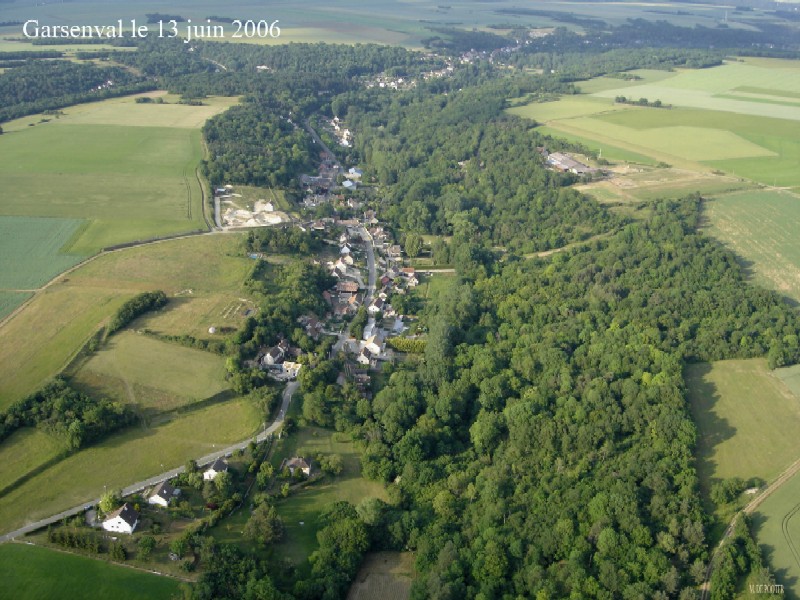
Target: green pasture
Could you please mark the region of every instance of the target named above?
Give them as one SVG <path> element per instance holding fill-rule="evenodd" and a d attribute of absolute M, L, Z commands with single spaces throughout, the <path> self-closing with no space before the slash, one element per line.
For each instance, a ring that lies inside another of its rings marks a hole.
<path fill-rule="evenodd" d="M 613 99 L 617 94 L 637 98 L 645 97 L 652 101 L 659 99 L 665 104 L 750 115 L 795 120 L 800 120 L 800 106 L 778 105 L 770 106 L 750 101 L 745 96 L 740 99 L 722 97 L 743 87 L 769 91 L 769 95 L 776 96 L 782 93 L 800 93 L 800 61 L 787 61 L 778 68 L 775 63 L 742 62 L 729 62 L 721 66 L 707 69 L 683 69 L 675 76 L 653 83 L 645 81 L 640 85 L 601 90 L 592 95 L 599 97 Z"/>
<path fill-rule="evenodd" d="M 37 429 L 25 428 L 16 431 L 0 443 L 0 452 L 3 452 L 4 460 L 0 462 L 0 490 L 39 467 L 54 459 L 65 450 L 63 444 L 54 437 Z M 14 452 L 5 452 L 4 448 L 13 448 Z"/>
<path fill-rule="evenodd" d="M 536 131 L 542 134 L 562 139 L 585 146 L 590 150 L 602 155 L 606 159 L 613 162 L 627 162 L 654 166 L 658 161 L 652 157 L 629 147 L 623 142 L 617 145 L 606 140 L 600 141 L 573 131 L 568 132 L 563 129 L 559 122 L 554 124 L 537 127 Z"/>
<path fill-rule="evenodd" d="M 0 291 L 0 319 L 1 319 L 10 314 L 19 306 L 31 297 L 32 293 L 22 292 L 12 292 Z"/>
<path fill-rule="evenodd" d="M 775 370 L 774 373 L 789 389 L 794 395 L 800 398 L 800 365 L 794 365 L 794 366 L 782 368 Z"/>
<path fill-rule="evenodd" d="M 150 600 L 174 598 L 179 591 L 179 584 L 177 580 L 111 564 L 104 561 L 30 545 L 13 543 L 0 546 L 0 569 L 3 573 L 2 596 L 19 600 L 40 600 L 46 598 L 58 598 L 62 600 Z"/>
<path fill-rule="evenodd" d="M 71 254 L 91 254 L 103 247 L 117 243 L 204 228 L 201 210 L 201 196 L 194 170 L 201 157 L 200 131 L 169 128 L 47 123 L 0 137 L 0 178 L 4 181 L 6 192 L 0 198 L 0 213 L 7 215 L 38 217 L 44 216 L 91 220 L 91 224 L 69 249 Z"/>
<path fill-rule="evenodd" d="M 762 503 L 751 517 L 754 535 L 762 551 L 762 555 L 775 578 L 775 582 L 785 586 L 785 598 L 800 598 L 800 513 L 800 474 L 796 474 Z"/>
<path fill-rule="evenodd" d="M 10 531 L 27 522 L 50 515 L 99 497 L 105 488 L 118 489 L 148 477 L 247 438 L 257 431 L 263 422 L 263 417 L 253 402 L 243 399 L 235 399 L 176 416 L 154 427 L 132 427 L 68 457 L 26 481 L 0 498 L 0 531 Z M 0 448 L 0 463 L 15 454 L 16 446 L 3 444 Z"/>
<path fill-rule="evenodd" d="M 800 228 L 800 197 L 793 193 L 770 190 L 762 190 L 723 195 L 704 203 L 704 214 L 709 233 L 729 246 L 744 262 L 746 270 L 760 283 L 773 289 L 795 301 L 800 303 L 800 248 L 797 243 L 797 233 Z"/>
<path fill-rule="evenodd" d="M 62 249 L 70 244 L 86 221 L 76 219 L 16 217 L 0 216 L 0 289 L 17 290 L 33 290 L 43 285 L 58 274 L 80 262 L 84 257 L 79 255 L 62 253 Z"/>
<path fill-rule="evenodd" d="M 351 441 L 337 441 L 331 431 L 313 427 L 304 427 L 283 441 L 283 445 L 276 452 L 273 462 L 277 469 L 282 458 L 294 456 L 314 457 L 317 453 L 342 455 L 344 467 L 342 474 L 307 487 L 278 502 L 276 508 L 283 519 L 286 529 L 286 539 L 276 546 L 276 552 L 291 559 L 295 564 L 302 565 L 317 546 L 316 534 L 320 527 L 318 520 L 319 514 L 334 501 L 344 500 L 356 505 L 365 499 L 375 497 L 387 500 L 386 492 L 382 485 L 362 478 L 358 452 Z"/>
<path fill-rule="evenodd" d="M 696 453 L 698 474 L 702 490 L 707 494 L 715 481 L 733 477 L 749 478 L 756 477 L 769 481 L 800 457 L 800 440 L 794 433 L 800 425 L 800 401 L 781 380 L 769 371 L 763 358 L 702 363 L 687 366 L 685 376 L 691 413 L 698 430 Z"/>
<path fill-rule="evenodd" d="M 663 70 L 637 69 L 638 70 L 626 71 L 624 75 L 634 75 L 640 78 L 636 80 L 628 80 L 619 78 L 603 76 L 594 78 L 590 80 L 580 81 L 576 85 L 580 90 L 581 94 L 592 94 L 611 89 L 626 88 L 649 83 L 655 83 L 674 76 L 675 72 Z"/>
<path fill-rule="evenodd" d="M 104 348 L 93 356 L 83 365 L 75 376 L 75 383 L 87 393 L 103 395 L 134 404 L 143 409 L 167 411 L 208 398 L 229 389 L 225 379 L 224 358 L 211 353 L 164 342 L 130 331 L 111 336 Z"/>
<path fill-rule="evenodd" d="M 241 235 L 199 237 L 168 241 L 109 253 L 95 258 L 32 299 L 28 307 L 0 328 L 0 409 L 34 391 L 47 379 L 57 373 L 123 302 L 138 293 L 158 289 L 165 291 L 172 299 L 164 309 L 138 320 L 135 326 L 173 334 L 189 333 L 200 337 L 207 336 L 208 321 L 217 326 L 236 326 L 245 318 L 241 312 L 233 312 L 226 320 L 227 306 L 239 304 L 240 288 L 253 262 L 239 256 Z"/>
<path fill-rule="evenodd" d="M 572 96 L 564 96 L 559 100 L 547 102 L 536 102 L 525 105 L 506 109 L 510 113 L 525 118 L 533 119 L 539 123 L 548 123 L 554 120 L 570 119 L 593 115 L 630 110 L 635 108 L 629 105 L 616 103 L 612 100 L 599 99 L 584 95 L 576 95 Z"/>

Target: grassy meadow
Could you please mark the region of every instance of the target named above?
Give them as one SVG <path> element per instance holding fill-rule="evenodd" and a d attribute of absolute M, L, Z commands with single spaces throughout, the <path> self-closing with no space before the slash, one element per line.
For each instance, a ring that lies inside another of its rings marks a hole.
<path fill-rule="evenodd" d="M 800 440 L 791 433 L 800 426 L 800 401 L 780 379 L 767 369 L 764 359 L 750 359 L 688 365 L 685 374 L 691 412 L 698 431 L 696 452 L 698 474 L 703 491 L 707 494 L 713 482 L 730 477 L 773 479 L 800 456 Z"/>
<path fill-rule="evenodd" d="M 37 474 L 0 497 L 0 530 L 7 532 L 30 521 L 50 515 L 100 496 L 105 488 L 118 489 L 168 469 L 183 465 L 189 458 L 196 458 L 233 443 L 246 439 L 259 429 L 264 419 L 253 402 L 237 399 L 211 405 L 164 421 L 158 425 L 133 427 L 70 456 Z M 17 453 L 16 446 L 4 442 L 0 447 L 0 464 Z"/>
<path fill-rule="evenodd" d="M 286 539 L 276 546 L 277 553 L 291 559 L 294 563 L 302 566 L 317 546 L 316 534 L 320 527 L 318 518 L 321 511 L 335 501 L 344 500 L 356 505 L 367 498 L 375 497 L 387 500 L 386 492 L 382 484 L 363 479 L 357 450 L 352 441 L 338 441 L 337 434 L 317 427 L 304 427 L 285 439 L 276 451 L 273 463 L 277 468 L 283 458 L 294 456 L 314 457 L 317 453 L 342 455 L 344 468 L 341 475 L 307 487 L 276 503 L 276 508 L 283 519 L 286 529 Z"/>
<path fill-rule="evenodd" d="M 758 282 L 775 290 L 800 304 L 800 248 L 797 243 L 797 233 L 800 226 L 800 196 L 785 191 L 759 190 L 725 195 L 714 198 L 704 205 L 704 215 L 709 233 L 723 242 L 745 261 L 745 266 Z"/>
<path fill-rule="evenodd" d="M 752 515 L 752 528 L 763 555 L 775 578 L 775 582 L 785 586 L 785 596 L 789 598 L 800 598 L 800 514 L 800 475 L 794 475 L 791 479 L 764 501 Z"/>
<path fill-rule="evenodd" d="M 90 394 L 98 394 L 136 405 L 139 409 L 150 412 L 162 412 L 189 405 L 230 389 L 225 380 L 224 358 L 208 352 L 179 346 L 161 341 L 130 331 L 125 331 L 110 338 L 105 347 L 86 361 L 73 378 L 73 384 Z"/>
<path fill-rule="evenodd" d="M 137 320 L 134 325 L 166 333 L 208 336 L 208 322 L 221 326 L 235 327 L 245 319 L 242 312 L 226 311 L 227 317 L 215 308 L 207 315 L 208 307 L 238 306 L 242 284 L 253 262 L 239 256 L 240 235 L 219 235 L 168 241 L 106 254 L 92 260 L 32 299 L 27 308 L 0 328 L 0 409 L 30 393 L 63 368 L 84 343 L 114 312 L 127 299 L 140 292 L 159 289 L 167 293 L 171 301 L 162 311 Z"/>
<path fill-rule="evenodd" d="M 110 598 L 117 600 L 166 600 L 175 596 L 179 590 L 179 584 L 177 580 L 111 564 L 104 561 L 29 545 L 12 543 L 0 546 L 0 569 L 3 573 L 2 596 L 19 600 L 40 600 L 44 598 L 58 598 L 64 600 L 104 600 Z"/>
<path fill-rule="evenodd" d="M 56 438 L 37 429 L 29 428 L 23 428 L 15 432 L 0 445 L 0 453 L 4 447 L 13 447 L 15 452 L 3 453 L 4 459 L 0 464 L 0 490 L 33 471 L 54 460 L 66 450 L 63 444 Z"/>

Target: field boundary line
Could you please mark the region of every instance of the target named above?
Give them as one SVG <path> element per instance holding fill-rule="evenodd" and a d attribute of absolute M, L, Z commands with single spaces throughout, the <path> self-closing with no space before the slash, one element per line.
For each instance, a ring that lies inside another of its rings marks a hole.
<path fill-rule="evenodd" d="M 705 579 L 701 587 L 701 600 L 707 600 L 710 593 L 710 582 L 715 566 L 716 558 L 730 536 L 739 517 L 742 514 L 750 515 L 770 496 L 800 471 L 800 459 L 798 459 L 788 467 L 760 494 L 734 515 L 724 532 L 722 537 L 712 553 L 706 572 Z M 800 503 L 795 508 L 800 511 Z"/>
<path fill-rule="evenodd" d="M 195 583 L 195 580 L 178 576 L 173 574 L 148 569 L 125 563 L 116 562 L 99 556 L 95 556 L 73 552 L 71 552 L 65 549 L 48 546 L 30 541 L 12 540 L 12 543 L 33 546 L 50 550 L 64 554 L 81 557 L 102 562 L 111 565 L 123 567 L 142 572 L 154 575 L 171 578 L 186 583 Z"/>

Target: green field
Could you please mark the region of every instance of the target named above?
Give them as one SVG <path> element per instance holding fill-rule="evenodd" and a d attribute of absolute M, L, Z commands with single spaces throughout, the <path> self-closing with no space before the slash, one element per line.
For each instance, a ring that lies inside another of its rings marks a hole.
<path fill-rule="evenodd" d="M 3 574 L 3 581 L 0 585 L 0 596 L 17 600 L 41 600 L 47 598 L 57 598 L 61 600 L 135 600 L 168 599 L 173 597 L 179 592 L 179 584 L 177 580 L 110 564 L 103 561 L 24 544 L 5 544 L 0 547 L 0 570 Z"/>
<path fill-rule="evenodd" d="M 0 320 L 2 319 L 11 313 L 19 306 L 31 297 L 32 293 L 16 292 L 12 292 L 0 291 Z"/>
<path fill-rule="evenodd" d="M 800 61 L 765 60 L 750 59 L 703 70 L 682 70 L 653 77 L 645 75 L 639 82 L 619 80 L 615 88 L 613 78 L 599 78 L 578 84 L 585 92 L 576 96 L 566 96 L 557 102 L 528 104 L 508 111 L 546 124 L 539 131 L 581 143 L 612 161 L 640 162 L 647 164 L 661 161 L 683 169 L 705 172 L 715 169 L 764 184 L 794 187 L 800 186 L 800 104 L 795 100 L 800 91 Z M 618 94 L 637 99 L 643 97 L 675 106 L 661 109 L 612 104 Z"/>
<path fill-rule="evenodd" d="M 0 464 L 0 489 L 4 489 L 9 485 L 34 470 L 57 458 L 65 449 L 61 442 L 55 438 L 37 429 L 24 428 L 16 431 L 0 444 L 0 452 L 3 452 L 4 459 Z M 5 452 L 1 449 L 14 447 L 14 452 Z"/>
<path fill-rule="evenodd" d="M 703 491 L 707 494 L 712 482 L 731 477 L 773 479 L 800 456 L 800 439 L 793 433 L 800 425 L 800 401 L 779 378 L 769 372 L 764 359 L 722 361 L 710 364 L 704 363 L 690 365 L 686 368 L 685 376 L 692 415 L 698 430 L 696 453 L 698 474 Z"/>
<path fill-rule="evenodd" d="M 66 254 L 61 251 L 75 236 L 85 221 L 73 219 L 17 217 L 0 216 L 0 290 L 32 290 L 41 286 L 60 273 L 81 261 L 85 257 L 75 254 Z"/>
<path fill-rule="evenodd" d="M 224 359 L 217 355 L 160 341 L 131 331 L 127 331 L 113 336 L 102 350 L 93 356 L 83 365 L 75 376 L 74 383 L 88 393 L 104 395 L 156 412 L 167 411 L 211 397 L 230 388 L 225 381 Z"/>
<path fill-rule="evenodd" d="M 203 228 L 200 193 L 194 170 L 201 157 L 200 131 L 176 128 L 105 125 L 74 125 L 50 123 L 0 137 L 0 177 L 9 191 L 0 198 L 0 214 L 19 216 L 47 216 L 91 219 L 91 224 L 69 249 L 71 254 L 91 254 L 102 248 L 117 243 Z"/>
<path fill-rule="evenodd" d="M 109 489 L 118 489 L 150 476 L 181 465 L 191 458 L 197 458 L 225 446 L 246 439 L 257 431 L 264 419 L 253 402 L 238 399 L 212 405 L 180 416 L 154 427 L 133 427 L 68 457 L 26 481 L 0 498 L 0 530 L 7 532 L 27 522 L 50 515 L 99 497 L 105 486 Z M 4 443 L 0 448 L 0 463 L 17 452 L 16 447 Z"/>
<path fill-rule="evenodd" d="M 60 281 L 32 299 L 26 309 L 0 327 L 0 409 L 30 393 L 63 368 L 77 350 L 125 300 L 142 291 L 161 289 L 170 296 L 170 303 L 162 311 L 138 320 L 135 325 L 166 333 L 179 334 L 187 333 L 200 337 L 208 336 L 208 325 L 237 327 L 245 318 L 242 312 L 229 310 L 240 305 L 241 286 L 253 261 L 239 257 L 241 235 L 201 237 L 170 241 L 118 251 L 98 257 L 70 274 L 67 281 Z"/>
<path fill-rule="evenodd" d="M 752 516 L 753 531 L 764 558 L 775 578 L 776 583 L 785 585 L 785 598 L 800 598 L 800 513 L 800 474 L 793 477 L 763 502 Z"/>
<path fill-rule="evenodd" d="M 747 269 L 759 282 L 800 303 L 800 248 L 797 243 L 797 233 L 800 227 L 800 196 L 786 192 L 772 191 L 748 191 L 715 198 L 704 205 L 704 215 L 708 224 L 708 232 L 726 244 L 740 257 L 746 261 Z"/>

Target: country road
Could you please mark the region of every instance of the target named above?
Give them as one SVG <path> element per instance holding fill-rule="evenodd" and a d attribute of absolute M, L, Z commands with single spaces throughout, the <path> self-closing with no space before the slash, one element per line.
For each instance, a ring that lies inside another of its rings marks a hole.
<path fill-rule="evenodd" d="M 246 448 L 253 441 L 262 442 L 274 433 L 282 426 L 293 395 L 299 386 L 299 382 L 293 381 L 288 383 L 282 397 L 282 402 L 278 415 L 274 421 L 259 434 L 215 452 L 196 459 L 197 464 L 201 466 L 212 463 L 218 458 L 228 456 L 237 450 Z M 0 543 L 8 542 L 15 538 L 58 522 L 64 518 L 73 516 L 81 513 L 100 502 L 100 498 L 94 498 L 79 505 L 46 518 L 24 526 L 7 534 L 0 536 Z M 176 476 L 185 470 L 185 466 L 180 466 L 123 488 L 122 495 L 127 496 Z"/>
<path fill-rule="evenodd" d="M 701 600 L 707 600 L 710 593 L 710 582 L 715 566 L 717 556 L 726 541 L 732 533 L 738 519 L 742 513 L 749 515 L 753 513 L 765 500 L 800 471 L 800 459 L 798 459 L 786 469 L 761 493 L 751 501 L 741 510 L 735 514 L 729 523 L 721 539 L 715 548 L 713 552 L 707 568 L 705 579 L 701 587 Z"/>
<path fill-rule="evenodd" d="M 375 258 L 374 251 L 374 243 L 372 237 L 363 225 L 362 225 L 360 229 L 361 236 L 365 243 L 367 253 L 368 283 L 367 292 L 365 298 L 364 305 L 368 305 L 372 302 L 376 288 L 376 283 L 377 279 Z"/>

